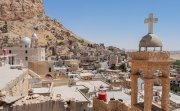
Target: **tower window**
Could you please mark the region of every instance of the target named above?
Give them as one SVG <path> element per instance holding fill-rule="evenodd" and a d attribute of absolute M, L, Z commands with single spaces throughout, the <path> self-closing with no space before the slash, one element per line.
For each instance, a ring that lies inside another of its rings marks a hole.
<path fill-rule="evenodd" d="M 9 54 L 13 53 L 11 52 L 13 51 L 9 50 Z"/>
<path fill-rule="evenodd" d="M 26 62 L 28 59 L 28 57 L 25 57 Z"/>
<path fill-rule="evenodd" d="M 49 72 L 51 72 L 51 67 L 49 67 Z"/>
<path fill-rule="evenodd" d="M 25 53 L 27 54 L 28 52 L 26 49 Z"/>

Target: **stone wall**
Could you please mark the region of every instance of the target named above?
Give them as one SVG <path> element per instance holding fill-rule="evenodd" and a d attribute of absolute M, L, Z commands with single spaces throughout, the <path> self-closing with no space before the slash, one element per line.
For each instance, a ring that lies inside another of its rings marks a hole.
<path fill-rule="evenodd" d="M 82 102 L 70 101 L 70 111 L 87 111 L 87 107 L 88 103 L 86 102 Z"/>
<path fill-rule="evenodd" d="M 64 102 L 59 100 L 51 100 L 40 102 L 38 102 L 34 100 L 35 101 L 31 101 L 27 103 L 17 104 L 15 104 L 11 106 L 8 105 L 4 107 L 0 107 L 0 111 L 65 111 Z"/>
<path fill-rule="evenodd" d="M 28 71 L 24 72 L 24 74 L 15 79 L 16 80 L 10 81 L 12 82 L 8 84 L 2 91 L 5 91 L 6 92 L 5 96 L 17 96 L 28 95 L 28 76 L 27 72 Z"/>
<path fill-rule="evenodd" d="M 103 101 L 99 100 L 95 98 L 93 100 L 93 108 L 94 110 L 92 111 L 131 111 L 130 108 L 131 107 L 126 106 L 123 102 L 116 100 L 110 101 L 107 103 Z"/>
<path fill-rule="evenodd" d="M 151 60 L 156 61 L 169 60 L 170 58 L 170 53 L 165 51 L 163 52 L 158 52 L 154 51 L 150 52 L 149 51 L 147 52 L 132 52 L 130 55 L 130 57 L 134 60 Z"/>
<path fill-rule="evenodd" d="M 53 78 L 54 76 L 54 71 L 53 66 L 54 62 L 48 61 L 35 61 L 33 62 L 29 62 L 28 64 L 28 68 L 39 75 L 43 76 L 44 77 L 48 74 L 50 74 Z M 50 71 L 51 68 L 51 73 Z"/>

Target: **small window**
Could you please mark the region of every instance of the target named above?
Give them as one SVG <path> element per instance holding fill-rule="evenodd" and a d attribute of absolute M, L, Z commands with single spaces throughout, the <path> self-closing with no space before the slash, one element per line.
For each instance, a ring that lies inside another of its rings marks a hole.
<path fill-rule="evenodd" d="M 28 59 L 28 57 L 25 57 L 26 62 Z"/>
<path fill-rule="evenodd" d="M 26 49 L 25 53 L 27 54 L 28 52 Z"/>
<path fill-rule="evenodd" d="M 13 53 L 11 52 L 13 51 L 9 50 L 9 54 Z"/>
<path fill-rule="evenodd" d="M 49 67 L 49 72 L 51 72 L 51 67 Z"/>

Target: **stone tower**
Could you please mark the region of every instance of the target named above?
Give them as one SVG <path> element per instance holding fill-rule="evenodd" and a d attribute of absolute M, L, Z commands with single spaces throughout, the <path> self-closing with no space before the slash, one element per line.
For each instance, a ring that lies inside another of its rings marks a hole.
<path fill-rule="evenodd" d="M 132 52 L 131 55 L 132 60 L 131 61 L 132 65 L 131 80 L 131 105 L 132 111 L 170 111 L 169 106 L 169 94 L 170 86 L 169 69 L 170 69 L 169 65 L 173 63 L 175 61 L 170 60 L 170 56 L 169 52 L 163 51 L 162 50 L 162 46 L 163 46 L 161 41 L 153 32 L 153 23 L 156 23 L 158 19 L 153 17 L 153 14 L 149 14 L 149 18 L 145 19 L 145 23 L 148 23 L 148 34 L 144 36 L 141 40 L 139 44 L 139 51 L 137 52 Z M 161 80 L 162 87 L 161 106 L 160 106 L 153 104 L 153 90 L 154 82 L 157 77 Z M 141 77 L 144 81 L 144 95 L 143 97 L 144 101 L 139 103 L 138 98 L 138 92 L 139 94 L 138 87 L 138 78 Z M 155 75 L 155 73 L 158 70 L 162 71 L 161 75 Z M 141 76 L 140 75 L 140 71 L 142 71 L 143 72 Z M 156 48 L 160 48 L 157 51 Z M 144 48 L 143 52 L 142 48 Z"/>

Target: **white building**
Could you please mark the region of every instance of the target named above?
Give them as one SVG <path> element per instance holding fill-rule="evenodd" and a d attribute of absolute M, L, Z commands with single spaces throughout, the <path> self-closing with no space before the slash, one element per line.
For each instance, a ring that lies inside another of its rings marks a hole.
<path fill-rule="evenodd" d="M 37 45 L 38 38 L 36 34 L 34 33 L 31 38 L 27 37 L 22 38 L 21 41 L 20 46 L 18 47 L 7 47 L 9 55 L 10 54 L 14 54 L 17 56 L 13 57 L 10 57 L 9 59 L 9 63 L 13 65 L 14 64 L 18 64 L 22 63 L 24 66 L 28 66 L 28 62 L 31 61 L 45 61 L 45 48 L 38 48 Z"/>

